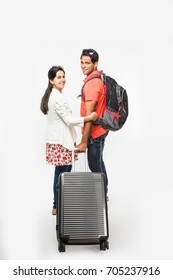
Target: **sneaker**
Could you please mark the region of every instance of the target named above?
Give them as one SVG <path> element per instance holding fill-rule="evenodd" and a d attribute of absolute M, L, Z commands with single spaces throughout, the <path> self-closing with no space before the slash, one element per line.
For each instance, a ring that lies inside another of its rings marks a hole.
<path fill-rule="evenodd" d="M 52 210 L 52 215 L 56 215 L 57 213 L 57 211 L 54 207 Z"/>

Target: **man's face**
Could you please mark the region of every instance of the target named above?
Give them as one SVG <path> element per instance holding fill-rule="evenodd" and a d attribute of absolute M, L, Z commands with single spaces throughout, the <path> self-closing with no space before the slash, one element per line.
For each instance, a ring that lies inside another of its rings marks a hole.
<path fill-rule="evenodd" d="M 98 62 L 92 63 L 91 58 L 88 56 L 82 56 L 81 59 L 81 68 L 84 75 L 88 75 L 92 72 L 96 70 L 97 70 L 97 66 Z"/>

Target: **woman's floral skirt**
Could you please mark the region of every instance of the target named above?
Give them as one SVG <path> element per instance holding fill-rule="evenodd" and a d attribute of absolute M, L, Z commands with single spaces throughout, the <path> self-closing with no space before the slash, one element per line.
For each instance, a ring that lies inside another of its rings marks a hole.
<path fill-rule="evenodd" d="M 63 147 L 62 145 L 58 144 L 50 144 L 46 143 L 46 163 L 51 164 L 56 166 L 71 165 L 72 163 L 72 152 L 68 150 L 69 149 Z M 78 160 L 78 155 L 75 151 L 75 160 Z"/>

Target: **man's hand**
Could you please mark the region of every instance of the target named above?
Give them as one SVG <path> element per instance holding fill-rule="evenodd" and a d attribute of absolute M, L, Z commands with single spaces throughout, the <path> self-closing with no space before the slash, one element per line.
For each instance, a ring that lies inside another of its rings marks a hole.
<path fill-rule="evenodd" d="M 77 147 L 77 151 L 78 153 L 82 153 L 86 152 L 87 148 L 87 144 L 88 143 L 82 142 L 78 144 Z"/>

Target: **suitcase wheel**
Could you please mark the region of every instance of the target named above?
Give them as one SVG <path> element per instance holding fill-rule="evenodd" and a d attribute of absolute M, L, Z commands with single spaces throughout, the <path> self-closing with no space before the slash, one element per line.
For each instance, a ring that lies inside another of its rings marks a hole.
<path fill-rule="evenodd" d="M 104 250 L 105 251 L 107 249 L 109 249 L 109 242 L 107 241 L 102 241 L 100 244 L 100 250 Z"/>
<path fill-rule="evenodd" d="M 58 245 L 58 248 L 59 252 L 65 252 L 65 244 L 64 243 L 60 241 Z"/>

